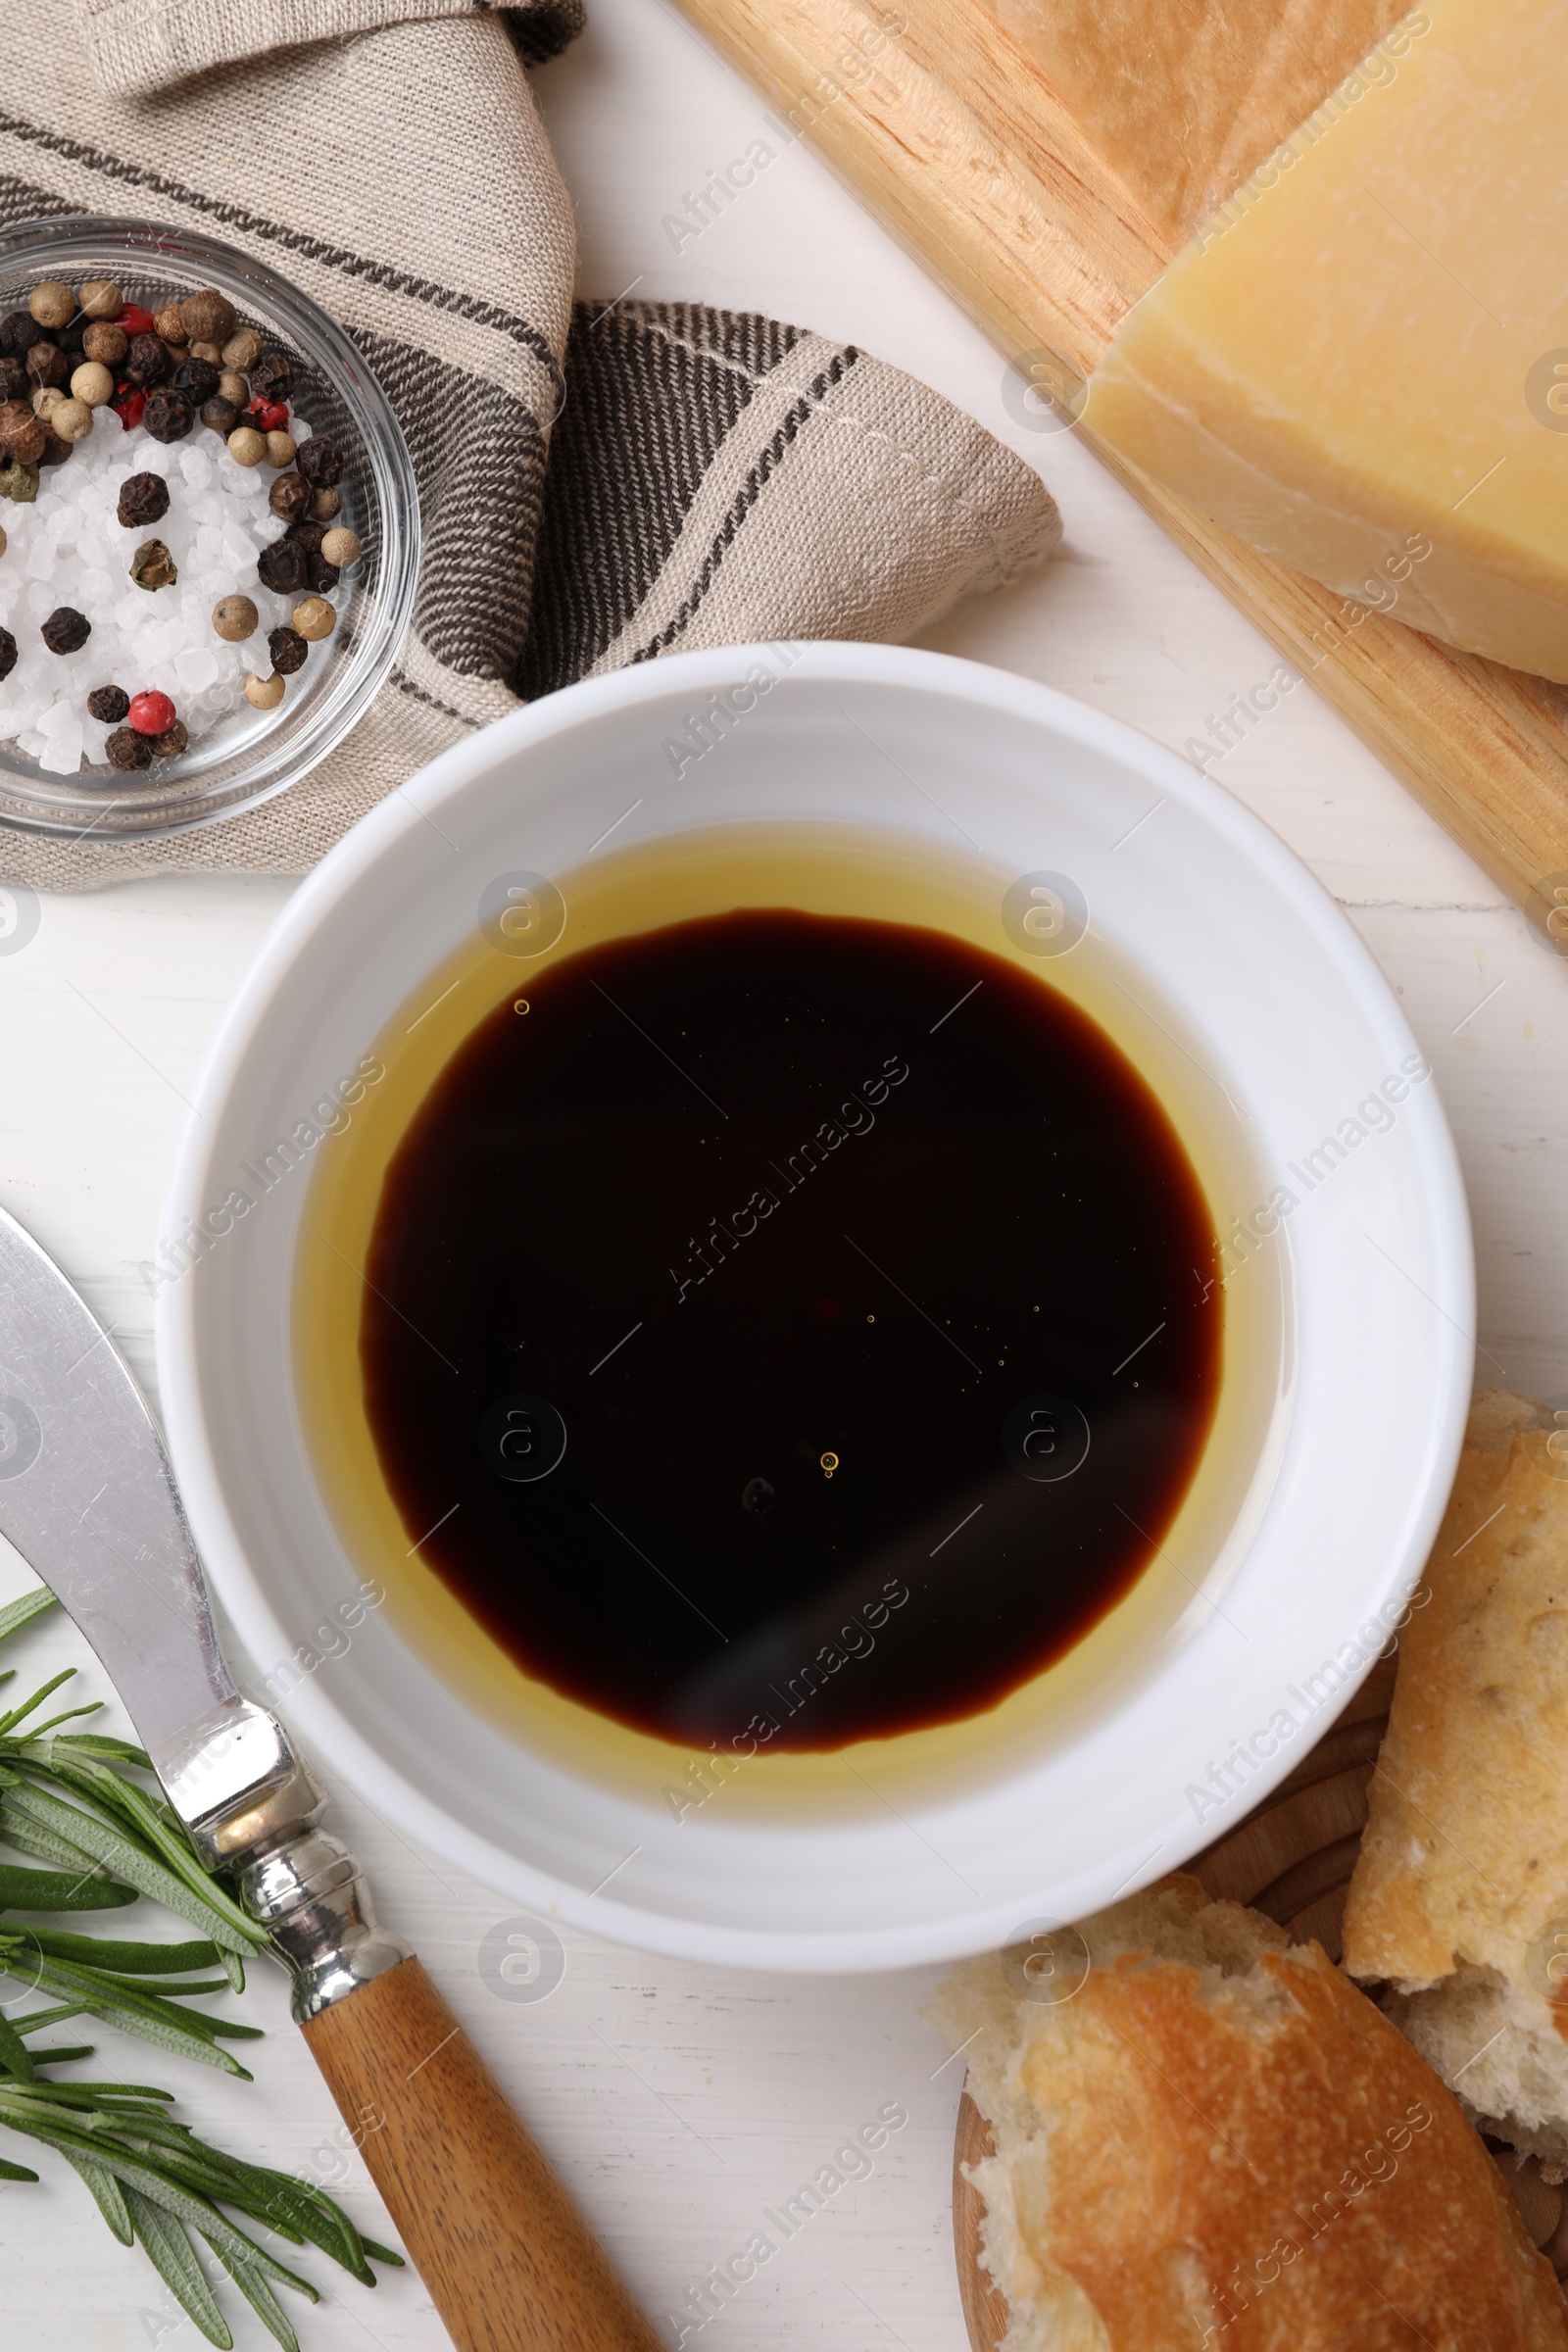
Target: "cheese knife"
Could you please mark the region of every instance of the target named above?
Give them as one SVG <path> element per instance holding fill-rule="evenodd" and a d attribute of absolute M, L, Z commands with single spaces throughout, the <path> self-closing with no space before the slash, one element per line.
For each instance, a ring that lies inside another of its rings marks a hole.
<path fill-rule="evenodd" d="M 318 1826 L 326 1799 L 281 1723 L 237 1690 L 220 1652 L 204 1577 L 160 1433 L 138 1386 L 103 1329 L 57 1266 L 12 1217 L 0 1210 L 0 1530 L 69 1611 L 105 1667 L 172 1803 L 207 1868 L 224 1879 L 293 1975 L 293 2014 L 458 2352 L 656 2352 L 658 2337 L 416 1957 L 377 1924 L 363 1873 L 343 1843 Z"/>

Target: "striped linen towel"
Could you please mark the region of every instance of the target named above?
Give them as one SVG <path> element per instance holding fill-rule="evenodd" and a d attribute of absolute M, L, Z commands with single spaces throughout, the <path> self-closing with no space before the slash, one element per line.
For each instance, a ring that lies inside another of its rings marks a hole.
<path fill-rule="evenodd" d="M 1004 582 L 1047 555 L 1060 533 L 1054 505 L 1034 472 L 943 398 L 860 351 L 755 315 L 662 303 L 573 304 L 573 218 L 524 71 L 558 51 L 581 24 L 581 0 L 541 0 L 501 12 L 454 0 L 76 0 L 74 12 L 14 8 L 0 49 L 0 223 L 80 210 L 200 228 L 271 263 L 341 322 L 376 369 L 403 422 L 419 483 L 425 546 L 413 624 L 391 679 L 348 741 L 286 794 L 223 823 L 151 843 L 64 843 L 0 832 L 0 878 L 62 890 L 171 869 L 303 872 L 379 799 L 463 735 L 570 681 L 672 651 L 758 639 L 907 637 L 965 594 Z"/>

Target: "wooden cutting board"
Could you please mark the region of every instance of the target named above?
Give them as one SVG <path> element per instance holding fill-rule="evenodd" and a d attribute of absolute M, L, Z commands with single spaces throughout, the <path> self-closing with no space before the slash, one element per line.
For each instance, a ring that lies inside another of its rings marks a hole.
<path fill-rule="evenodd" d="M 1367 1796 L 1394 1689 L 1395 1661 L 1382 1660 L 1326 1735 L 1266 1802 L 1228 1835 L 1186 1866 L 1214 1897 L 1251 1904 L 1303 1942 L 1315 1937 L 1338 1962 L 1346 1895 L 1367 1815 Z M 965 2169 L 995 2152 L 989 2127 L 965 2092 L 957 2115 L 953 2175 L 953 2226 L 959 2290 L 973 2352 L 997 2352 L 1007 2325 L 1007 2303 L 979 2263 L 984 2201 L 965 2176 Z M 1551 2258 L 1560 2279 L 1568 2280 L 1568 2195 L 1542 2180 L 1537 2163 L 1519 2167 L 1510 2155 L 1500 2159 L 1500 2169 L 1518 2203 L 1532 2240 Z"/>
<path fill-rule="evenodd" d="M 1334 87 L 1404 10 L 1403 0 L 681 0 L 685 9 L 991 336 L 1025 378 L 1047 386 L 1066 409 L 1130 306 L 1155 280 L 1191 230 Z M 1568 953 L 1568 690 L 1452 650 L 1338 596 L 1261 555 L 1099 447 L 1096 451 L 1179 544 L 1348 722 L 1566 956 Z"/>

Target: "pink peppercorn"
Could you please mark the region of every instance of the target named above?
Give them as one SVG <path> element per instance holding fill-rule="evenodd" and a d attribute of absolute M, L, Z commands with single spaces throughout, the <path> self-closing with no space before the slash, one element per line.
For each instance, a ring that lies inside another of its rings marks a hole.
<path fill-rule="evenodd" d="M 129 724 L 138 733 L 154 737 L 165 735 L 175 721 L 175 708 L 170 697 L 159 691 L 144 691 L 131 698 L 128 713 Z"/>
<path fill-rule="evenodd" d="M 255 422 L 256 428 L 264 433 L 287 429 L 288 412 L 286 405 L 257 400 L 252 403 L 249 413 Z"/>

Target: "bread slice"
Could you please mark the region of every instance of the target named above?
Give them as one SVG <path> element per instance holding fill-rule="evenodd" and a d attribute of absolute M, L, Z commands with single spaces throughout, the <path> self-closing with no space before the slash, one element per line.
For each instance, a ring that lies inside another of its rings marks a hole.
<path fill-rule="evenodd" d="M 1548 1418 L 1525 1400 L 1493 1392 L 1477 1405 L 1452 1498 L 1403 1637 L 1389 1726 L 1369 1793 L 1369 1818 L 1346 1909 L 1344 1964 L 1358 1979 L 1392 1984 L 1387 2009 L 1476 2118 L 1522 2152 L 1540 2155 L 1547 2180 L 1568 2178 L 1568 1467 Z"/>
<path fill-rule="evenodd" d="M 1568 2312 L 1548 2264 L 1532 2250 L 1507 2189 L 1487 2150 L 1412 2046 L 1315 1946 L 1298 1947 L 1259 1914 L 1209 1898 L 1194 1879 L 1179 1875 L 1081 1925 L 1081 1967 L 1031 1984 L 1017 1953 L 990 1955 L 959 1966 L 927 2012 L 953 2048 L 967 2044 L 968 2088 L 990 2124 L 998 2152 L 969 2175 L 986 2202 L 983 2261 L 1008 2300 L 1007 2352 L 1538 2352 L 1568 2347 Z"/>

